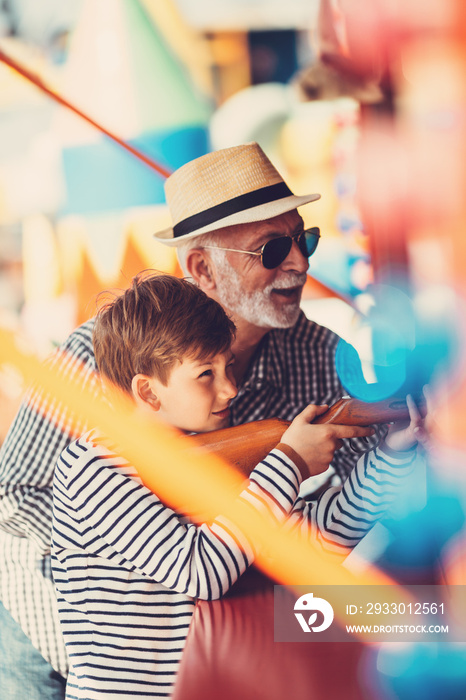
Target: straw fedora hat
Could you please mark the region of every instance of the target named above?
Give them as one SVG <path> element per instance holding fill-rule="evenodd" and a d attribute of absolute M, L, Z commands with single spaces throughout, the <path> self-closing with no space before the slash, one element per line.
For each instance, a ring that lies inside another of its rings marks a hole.
<path fill-rule="evenodd" d="M 212 152 L 187 163 L 170 175 L 165 184 L 166 199 L 173 221 L 173 227 L 154 233 L 156 240 L 170 246 L 176 246 L 189 239 L 228 226 L 265 220 L 283 214 L 320 198 L 320 194 L 297 196 L 293 194 L 275 168 L 257 143 L 251 143 Z"/>

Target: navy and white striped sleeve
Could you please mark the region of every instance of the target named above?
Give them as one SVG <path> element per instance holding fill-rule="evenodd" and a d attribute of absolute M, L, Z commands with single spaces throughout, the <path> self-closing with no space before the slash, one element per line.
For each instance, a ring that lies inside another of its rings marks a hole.
<path fill-rule="evenodd" d="M 254 549 L 241 530 L 227 518 L 219 516 L 210 524 L 195 525 L 161 503 L 158 497 L 141 483 L 131 466 L 101 446 L 80 439 L 66 449 L 57 465 L 54 488 L 54 535 L 53 550 L 59 560 L 61 551 L 77 548 L 84 549 L 92 556 L 109 558 L 127 568 L 139 571 L 151 579 L 177 592 L 200 599 L 215 599 L 223 595 L 253 561 Z M 297 498 L 301 479 L 299 471 L 289 457 L 276 448 L 254 469 L 246 488 L 238 497 L 258 511 L 266 507 L 281 523 L 289 515 Z"/>
<path fill-rule="evenodd" d="M 335 487 L 327 489 L 316 502 L 307 502 L 299 497 L 287 524 L 294 528 L 298 528 L 327 550 L 344 554 L 348 548 L 353 548 L 385 513 L 400 493 L 406 478 L 412 471 L 419 455 L 415 448 L 406 452 L 395 452 L 382 443 L 372 451 L 361 456 L 357 464 L 342 487 Z"/>
<path fill-rule="evenodd" d="M 50 552 L 52 513 L 52 483 L 54 466 L 62 450 L 74 439 L 69 418 L 64 406 L 52 401 L 45 412 L 43 408 L 43 394 L 33 387 L 24 399 L 3 443 L 0 453 L 0 528 L 10 534 L 29 538 L 40 553 L 44 555 Z M 81 373 L 83 383 L 97 387 L 92 341 L 93 321 L 89 321 L 71 334 L 66 342 L 47 362 L 49 366 L 56 367 L 63 376 L 72 376 L 77 372 Z M 84 431 L 84 425 L 77 427 L 78 434 Z"/>

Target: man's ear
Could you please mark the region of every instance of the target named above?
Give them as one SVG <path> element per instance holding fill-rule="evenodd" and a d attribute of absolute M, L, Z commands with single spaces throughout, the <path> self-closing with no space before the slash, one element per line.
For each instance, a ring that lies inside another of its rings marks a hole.
<path fill-rule="evenodd" d="M 211 259 L 205 249 L 200 248 L 189 250 L 186 255 L 186 267 L 190 277 L 192 277 L 196 284 L 205 291 L 208 290 L 212 290 L 216 288 L 215 277 L 215 269 Z"/>
<path fill-rule="evenodd" d="M 151 410 L 156 411 L 160 410 L 161 404 L 159 399 L 155 392 L 154 379 L 144 374 L 138 374 L 133 377 L 131 386 L 133 396 L 137 405 L 142 408 L 146 408 L 150 407 Z"/>

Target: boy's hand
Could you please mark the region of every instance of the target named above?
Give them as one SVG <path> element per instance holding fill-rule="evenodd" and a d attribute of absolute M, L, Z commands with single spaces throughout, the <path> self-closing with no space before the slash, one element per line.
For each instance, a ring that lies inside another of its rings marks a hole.
<path fill-rule="evenodd" d="M 367 437 L 374 434 L 374 430 L 369 427 L 350 426 L 331 424 L 313 425 L 311 421 L 328 409 L 328 405 L 309 405 L 294 419 L 281 438 L 281 442 L 290 446 L 305 462 L 309 471 L 309 476 L 313 476 L 326 471 L 332 460 L 335 451 L 341 447 L 343 438 Z"/>
<path fill-rule="evenodd" d="M 409 421 L 397 422 L 392 424 L 385 439 L 385 444 L 391 449 L 397 451 L 404 451 L 408 450 L 418 443 L 427 445 L 433 417 L 432 395 L 428 387 L 424 387 L 423 392 L 426 404 L 426 414 L 422 416 L 411 395 L 407 395 L 406 400 L 410 417 Z"/>

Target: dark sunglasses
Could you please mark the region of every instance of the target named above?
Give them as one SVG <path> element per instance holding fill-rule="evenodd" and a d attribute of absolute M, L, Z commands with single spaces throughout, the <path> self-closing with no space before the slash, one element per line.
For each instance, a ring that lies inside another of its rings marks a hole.
<path fill-rule="evenodd" d="M 316 226 L 292 236 L 286 235 L 271 239 L 264 244 L 259 252 L 226 248 L 218 246 L 203 246 L 207 248 L 217 248 L 224 251 L 243 253 L 251 255 L 260 256 L 263 267 L 267 269 L 275 269 L 286 259 L 291 250 L 293 242 L 296 242 L 300 251 L 305 258 L 309 258 L 316 250 L 320 236 L 320 229 Z"/>

